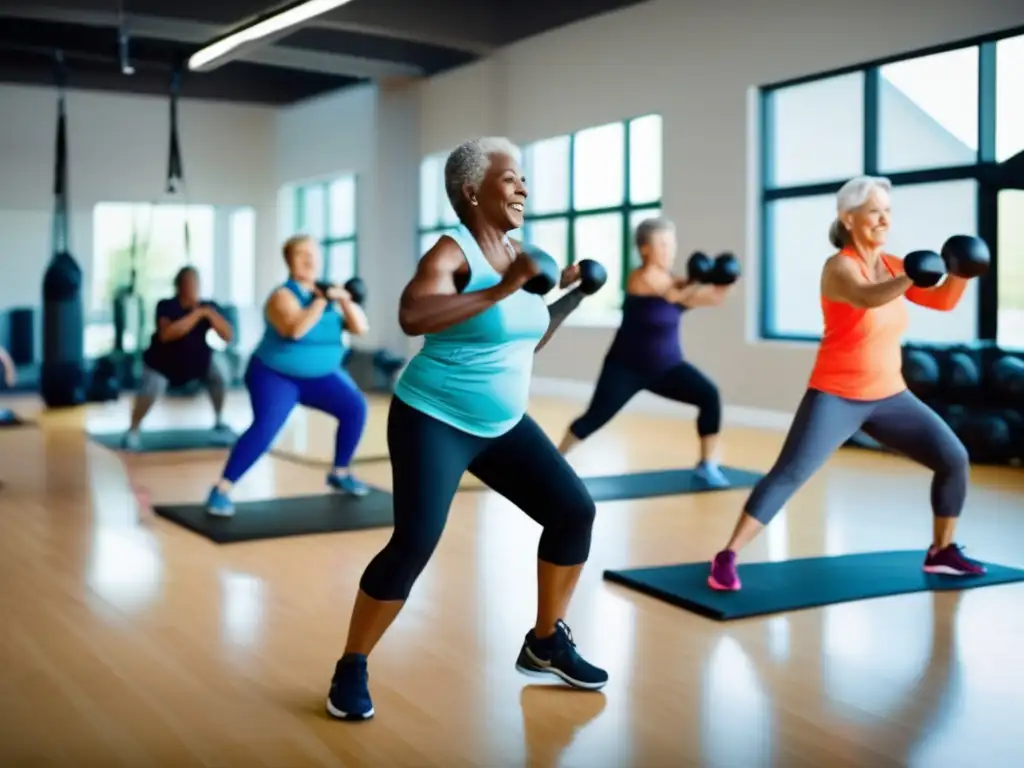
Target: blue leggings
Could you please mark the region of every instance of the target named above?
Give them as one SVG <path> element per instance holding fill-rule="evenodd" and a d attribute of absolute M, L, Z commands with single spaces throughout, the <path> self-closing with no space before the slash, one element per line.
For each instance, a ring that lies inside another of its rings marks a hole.
<path fill-rule="evenodd" d="M 225 480 L 235 484 L 268 449 L 297 403 L 324 412 L 338 419 L 334 465 L 337 469 L 349 466 L 366 423 L 367 406 L 364 396 L 348 375 L 340 370 L 318 378 L 302 379 L 290 377 L 274 371 L 253 356 L 248 365 L 245 382 L 249 391 L 254 415 L 253 423 L 238 439 L 229 456 L 223 474 Z"/>

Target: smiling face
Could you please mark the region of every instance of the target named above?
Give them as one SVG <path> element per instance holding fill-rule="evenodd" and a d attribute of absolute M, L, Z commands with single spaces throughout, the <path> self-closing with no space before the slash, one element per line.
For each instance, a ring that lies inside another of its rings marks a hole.
<path fill-rule="evenodd" d="M 646 265 L 651 265 L 670 270 L 675 258 L 677 249 L 676 235 L 672 229 L 666 228 L 656 230 L 648 236 L 647 241 L 639 249 L 640 259 Z"/>
<path fill-rule="evenodd" d="M 315 242 L 308 238 L 301 238 L 289 244 L 288 252 L 286 258 L 290 277 L 300 283 L 310 283 L 316 280 L 319 273 L 319 251 Z"/>
<path fill-rule="evenodd" d="M 842 215 L 842 220 L 855 242 L 871 247 L 883 246 L 886 240 L 891 218 L 891 203 L 889 194 L 883 189 L 875 187 L 872 191 L 863 205 Z"/>
<path fill-rule="evenodd" d="M 525 179 L 517 162 L 509 154 L 495 153 L 489 156 L 491 162 L 480 186 L 470 198 L 471 203 L 475 197 L 477 207 L 485 220 L 505 232 L 517 229 L 523 225 L 525 202 L 528 196 Z"/>

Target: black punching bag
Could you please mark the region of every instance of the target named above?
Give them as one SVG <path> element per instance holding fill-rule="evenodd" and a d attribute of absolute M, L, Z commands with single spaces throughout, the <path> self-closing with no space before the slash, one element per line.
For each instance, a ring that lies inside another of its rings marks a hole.
<path fill-rule="evenodd" d="M 40 380 L 40 393 L 48 407 L 64 407 L 78 405 L 85 401 L 84 330 L 84 310 L 82 292 L 82 271 L 74 258 L 68 251 L 69 246 L 67 184 L 67 148 L 64 91 L 61 77 L 59 91 L 55 178 L 55 204 L 53 224 L 53 257 L 45 273 L 43 283 L 43 351 Z"/>

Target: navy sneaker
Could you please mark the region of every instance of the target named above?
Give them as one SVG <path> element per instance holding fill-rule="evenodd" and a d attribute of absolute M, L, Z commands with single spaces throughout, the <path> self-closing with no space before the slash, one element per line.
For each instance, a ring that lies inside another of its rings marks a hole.
<path fill-rule="evenodd" d="M 367 657 L 361 654 L 350 654 L 337 661 L 326 704 L 327 712 L 334 718 L 351 721 L 369 720 L 375 714 L 368 687 Z"/>
<path fill-rule="evenodd" d="M 558 620 L 554 634 L 546 638 L 537 638 L 533 628 L 528 632 L 516 663 L 516 669 L 521 673 L 532 676 L 556 676 L 573 687 L 588 690 L 599 690 L 604 687 L 608 680 L 607 672 L 587 662 L 578 653 L 570 630 L 563 620 Z"/>

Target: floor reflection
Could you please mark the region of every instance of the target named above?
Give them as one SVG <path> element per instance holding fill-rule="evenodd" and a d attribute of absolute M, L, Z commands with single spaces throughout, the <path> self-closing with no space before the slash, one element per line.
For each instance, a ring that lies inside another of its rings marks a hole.
<path fill-rule="evenodd" d="M 163 565 L 159 545 L 151 533 L 141 528 L 119 527 L 114 528 L 98 527 L 93 532 L 92 545 L 87 565 L 86 580 L 88 587 L 105 600 L 125 612 L 137 612 L 149 607 L 160 593 L 163 574 Z"/>
<path fill-rule="evenodd" d="M 262 580 L 247 574 L 221 570 L 219 576 L 221 595 L 221 625 L 222 641 L 227 645 L 238 647 L 249 647 L 257 645 L 262 635 L 264 612 L 265 585 Z"/>

